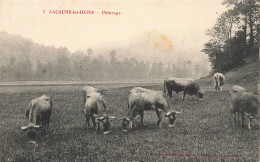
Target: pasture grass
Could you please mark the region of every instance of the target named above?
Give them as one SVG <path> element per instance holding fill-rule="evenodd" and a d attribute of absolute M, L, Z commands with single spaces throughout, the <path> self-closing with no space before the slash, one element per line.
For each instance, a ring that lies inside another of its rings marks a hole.
<path fill-rule="evenodd" d="M 0 93 L 0 133 L 1 161 L 237 161 L 259 161 L 259 126 L 254 122 L 253 129 L 249 130 L 233 125 L 233 120 L 230 114 L 228 99 L 229 94 L 227 90 L 230 89 L 231 85 L 225 85 L 223 92 L 218 93 L 213 90 L 213 86 L 203 86 L 206 93 L 203 101 L 197 100 L 194 96 L 194 101 L 187 95 L 185 101 L 181 101 L 181 95 L 174 94 L 173 101 L 169 100 L 172 108 L 183 113 L 177 115 L 175 127 L 169 129 L 167 121 L 164 117 L 160 128 L 156 127 L 157 118 L 155 112 L 145 112 L 144 123 L 144 128 L 137 127 L 126 133 L 121 131 L 121 120 L 115 119 L 112 123 L 112 132 L 107 135 L 95 133 L 93 129 L 87 129 L 85 123 L 80 87 L 61 86 L 50 88 L 43 87 L 35 89 L 29 87 L 18 93 Z M 28 125 L 28 121 L 25 117 L 25 112 L 31 99 L 41 96 L 43 94 L 53 97 L 53 109 L 51 118 L 49 131 L 45 134 L 38 134 L 36 141 L 37 145 L 29 143 L 25 134 L 20 130 L 20 126 Z M 103 92 L 104 98 L 107 104 L 108 114 L 119 117 L 125 116 L 127 109 L 128 95 L 131 87 L 118 86 L 118 87 L 109 88 Z M 144 87 L 156 90 L 163 90 L 163 86 L 154 84 L 147 86 L 141 85 Z M 249 87 L 249 89 L 254 89 L 254 87 Z"/>

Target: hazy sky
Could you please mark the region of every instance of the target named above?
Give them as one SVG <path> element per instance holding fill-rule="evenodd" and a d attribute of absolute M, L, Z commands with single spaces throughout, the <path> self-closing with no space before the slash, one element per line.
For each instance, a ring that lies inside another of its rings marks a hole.
<path fill-rule="evenodd" d="M 73 52 L 78 49 L 106 47 L 116 47 L 121 48 L 127 47 L 131 44 L 141 41 L 145 41 L 153 46 L 166 50 L 173 51 L 177 49 L 183 49 L 187 50 L 191 49 L 199 52 L 202 48 L 207 39 L 205 35 L 206 30 L 214 25 L 219 14 L 225 10 L 225 6 L 220 5 L 222 0 L 74 0 L 68 1 L 54 0 L 0 0 L 0 30 L 8 32 L 10 34 L 19 34 L 24 37 L 32 39 L 36 43 L 57 47 L 64 46 Z M 84 15 L 76 14 L 50 14 L 48 10 L 85 10 L 90 10 L 96 12 L 93 14 Z M 109 11 L 120 12 L 120 15 L 102 15 L 101 11 Z"/>

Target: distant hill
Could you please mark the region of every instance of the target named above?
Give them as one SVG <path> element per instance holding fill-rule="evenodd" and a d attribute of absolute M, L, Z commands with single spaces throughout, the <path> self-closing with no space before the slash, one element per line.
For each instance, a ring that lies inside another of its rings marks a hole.
<path fill-rule="evenodd" d="M 48 62 L 52 62 L 58 55 L 58 49 L 54 47 L 50 47 L 41 45 L 38 44 L 29 39 L 21 37 L 20 35 L 15 35 L 9 34 L 5 32 L 0 32 L 0 66 L 5 66 L 9 64 L 10 62 L 11 57 L 14 57 L 16 62 L 18 63 L 25 60 L 29 60 L 34 68 L 35 68 L 37 61 L 41 61 L 43 63 Z"/>
<path fill-rule="evenodd" d="M 104 66 L 106 70 L 109 70 L 108 66 L 111 60 L 111 52 L 114 52 L 114 63 L 118 64 L 113 67 L 116 74 L 118 79 L 126 79 L 119 76 L 126 74 L 131 75 L 130 79 L 137 79 L 135 75 L 139 75 L 139 78 L 152 78 L 157 79 L 171 76 L 182 77 L 199 78 L 208 74 L 210 70 L 209 67 L 209 63 L 205 55 L 200 53 L 196 53 L 194 50 L 182 49 L 176 49 L 168 39 L 166 36 L 158 34 L 146 36 L 146 37 L 141 36 L 132 43 L 127 45 L 124 47 L 102 47 L 88 48 L 73 52 L 69 51 L 66 47 L 55 48 L 54 46 L 46 46 L 35 43 L 33 40 L 25 38 L 19 35 L 15 35 L 4 32 L 0 32 L 0 80 L 8 81 L 11 80 L 41 80 L 43 76 L 44 80 L 50 79 L 59 80 L 69 80 L 73 79 L 80 80 L 81 75 L 88 73 L 87 71 L 92 71 L 92 75 L 85 76 L 85 79 L 99 79 L 101 74 L 96 73 L 95 70 Z M 126 72 L 122 72 L 122 66 L 129 66 L 130 63 L 133 69 L 125 68 Z M 104 75 L 109 73 L 104 71 L 101 78 L 105 79 L 110 78 Z M 117 68 L 120 64 L 121 71 Z M 140 67 L 144 71 L 140 73 Z M 133 74 L 129 74 L 131 70 Z M 92 62 L 93 66 L 89 64 Z"/>

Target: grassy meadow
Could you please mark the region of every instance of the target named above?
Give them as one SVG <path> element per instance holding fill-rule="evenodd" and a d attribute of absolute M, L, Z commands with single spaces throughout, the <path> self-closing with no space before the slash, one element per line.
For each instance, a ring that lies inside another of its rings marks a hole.
<path fill-rule="evenodd" d="M 225 85 L 223 92 L 218 93 L 213 90 L 213 85 L 201 85 L 205 92 L 204 100 L 202 101 L 195 99 L 193 100 L 187 95 L 185 101 L 181 101 L 181 94 L 174 96 L 173 101 L 169 100 L 171 104 L 171 108 L 183 112 L 177 115 L 175 127 L 169 128 L 167 123 L 167 119 L 163 118 L 161 128 L 156 127 L 157 118 L 155 112 L 145 112 L 144 123 L 144 128 L 137 127 L 126 133 L 121 131 L 121 120 L 115 119 L 112 123 L 112 131 L 109 135 L 96 134 L 93 129 L 86 129 L 83 107 L 81 92 L 80 93 L 81 86 L 34 86 L 19 87 L 15 89 L 11 87 L 0 94 L 0 150 L 1 161 L 237 161 L 258 161 L 259 157 L 259 125 L 253 120 L 253 130 L 248 130 L 233 125 L 233 120 L 230 114 L 228 98 L 231 85 Z M 44 94 L 53 97 L 53 109 L 48 133 L 44 134 L 38 134 L 36 145 L 28 142 L 26 135 L 20 130 L 20 126 L 28 125 L 28 119 L 25 118 L 25 111 L 30 100 Z M 138 84 L 132 85 L 114 84 L 116 85 L 93 85 L 93 87 L 106 89 L 103 93 L 108 109 L 108 114 L 119 117 L 125 116 L 127 109 L 128 96 L 131 86 L 138 86 Z M 142 87 L 158 90 L 163 90 L 163 84 L 151 84 L 149 85 L 141 84 Z M 249 85 L 248 89 L 255 91 L 256 87 Z"/>

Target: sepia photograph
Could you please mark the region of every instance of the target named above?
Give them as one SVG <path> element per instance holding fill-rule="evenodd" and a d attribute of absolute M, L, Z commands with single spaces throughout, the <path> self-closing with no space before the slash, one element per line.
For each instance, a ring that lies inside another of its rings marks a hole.
<path fill-rule="evenodd" d="M 260 127 L 259 118 L 260 96 L 259 67 L 260 57 L 260 0 L 89 0 L 44 0 L 0 0 L 0 161 L 34 162 L 39 161 L 143 161 L 215 161 L 232 162 L 259 161 L 259 133 Z"/>

